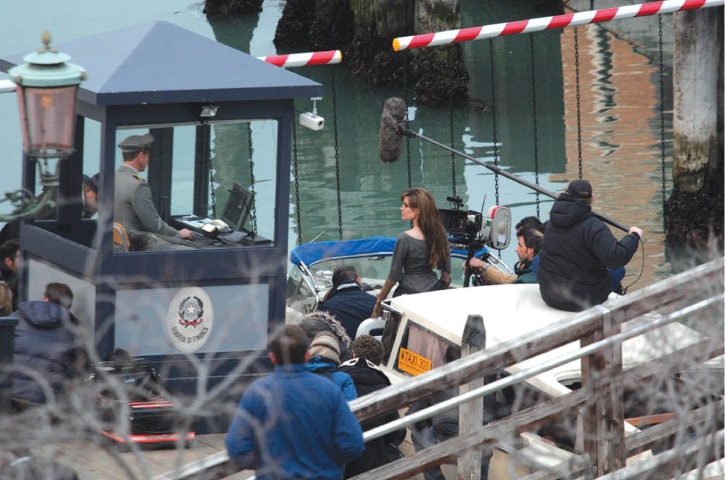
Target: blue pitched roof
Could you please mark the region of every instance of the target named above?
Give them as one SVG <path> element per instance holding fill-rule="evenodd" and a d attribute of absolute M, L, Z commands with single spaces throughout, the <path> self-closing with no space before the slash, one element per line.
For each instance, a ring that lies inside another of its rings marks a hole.
<path fill-rule="evenodd" d="M 285 69 L 269 64 L 237 50 L 168 22 L 151 22 L 52 46 L 72 57 L 70 61 L 85 68 L 89 78 L 80 85 L 79 100 L 98 105 L 132 105 L 141 104 L 259 100 L 271 100 L 322 95 L 322 85 Z M 27 52 L 0 59 L 0 66 L 4 71 L 21 62 Z"/>

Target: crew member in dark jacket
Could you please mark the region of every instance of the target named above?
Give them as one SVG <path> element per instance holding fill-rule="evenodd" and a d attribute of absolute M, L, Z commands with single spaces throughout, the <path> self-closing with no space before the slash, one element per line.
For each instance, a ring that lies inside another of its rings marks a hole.
<path fill-rule="evenodd" d="M 570 183 L 565 192 L 560 194 L 554 204 L 550 213 L 550 219 L 546 224 L 538 271 L 541 296 L 548 305 L 562 310 L 579 311 L 604 302 L 612 291 L 608 270 L 625 266 L 630 261 L 636 251 L 643 231 L 637 227 L 630 227 L 628 234 L 618 242 L 604 223 L 593 216 L 591 209 L 593 197 L 591 184 L 585 180 L 575 180 Z"/>
<path fill-rule="evenodd" d="M 31 301 L 20 303 L 18 311 L 13 314 L 19 321 L 15 331 L 13 384 L 13 399 L 34 404 L 44 403 L 50 400 L 49 394 L 57 396 L 66 392 L 74 379 L 79 379 L 84 371 L 85 361 L 78 321 L 69 311 L 73 297 L 72 291 L 67 285 L 59 283 L 49 283 L 46 287 L 43 301 Z"/>
<path fill-rule="evenodd" d="M 330 312 L 342 325 L 350 337 L 354 338 L 361 322 L 371 317 L 377 298 L 364 290 L 361 279 L 352 265 L 346 265 L 335 269 L 332 278 L 332 287 L 328 292 L 323 302 L 318 306 L 318 310 Z"/>
<path fill-rule="evenodd" d="M 352 342 L 352 359 L 340 365 L 339 370 L 351 376 L 359 397 L 388 386 L 392 383 L 379 367 L 383 360 L 384 350 L 382 343 L 374 337 L 367 335 L 361 335 Z M 381 466 L 402 456 L 398 448 L 406 436 L 406 429 L 404 428 L 367 442 L 363 454 L 346 466 L 344 478 L 350 478 L 377 467 Z M 362 424 L 363 430 L 368 430 L 398 419 L 400 415 L 395 411 Z"/>

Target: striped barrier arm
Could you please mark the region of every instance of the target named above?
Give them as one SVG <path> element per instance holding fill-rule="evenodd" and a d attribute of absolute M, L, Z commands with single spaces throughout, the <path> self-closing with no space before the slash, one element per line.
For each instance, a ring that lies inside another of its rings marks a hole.
<path fill-rule="evenodd" d="M 340 63 L 342 58 L 342 54 L 340 50 L 332 50 L 328 51 L 312 52 L 270 56 L 256 57 L 259 59 L 268 63 L 281 67 L 296 67 L 314 65 L 327 65 Z"/>
<path fill-rule="evenodd" d="M 595 10 L 495 24 L 402 37 L 398 37 L 393 40 L 393 49 L 397 51 L 409 49 L 444 45 L 509 35 L 513 35 L 609 21 L 619 19 L 639 17 L 712 7 L 723 6 L 725 0 L 668 0 Z"/>

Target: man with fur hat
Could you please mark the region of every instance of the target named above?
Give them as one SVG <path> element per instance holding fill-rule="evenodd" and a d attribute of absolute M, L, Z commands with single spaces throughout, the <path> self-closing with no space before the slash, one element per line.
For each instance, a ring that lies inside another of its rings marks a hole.
<path fill-rule="evenodd" d="M 340 345 L 338 339 L 333 333 L 326 331 L 320 331 L 313 339 L 308 349 L 309 358 L 307 362 L 307 368 L 310 372 L 326 376 L 332 380 L 341 390 L 346 400 L 350 401 L 356 399 L 358 395 L 351 377 L 338 369 L 340 354 Z"/>
<path fill-rule="evenodd" d="M 306 333 L 297 325 L 286 325 L 269 343 L 269 357 L 275 368 L 273 373 L 253 382 L 243 393 L 237 412 L 227 432 L 225 443 L 231 461 L 240 468 L 255 470 L 255 478 L 259 480 L 292 479 L 305 479 L 336 480 L 342 478 L 345 465 L 363 453 L 364 445 L 361 427 L 338 387 L 328 380 L 306 370 L 305 362 L 308 356 Z"/>
<path fill-rule="evenodd" d="M 559 195 L 550 212 L 550 218 L 545 227 L 543 247 L 539 255 L 538 279 L 543 300 L 552 307 L 569 311 L 579 311 L 604 302 L 612 291 L 612 287 L 608 269 L 614 269 L 622 267 L 630 261 L 636 251 L 643 232 L 639 227 L 630 227 L 628 234 L 618 241 L 604 223 L 593 215 L 591 207 L 594 197 L 590 182 L 583 180 L 573 180 L 565 191 Z"/>
<path fill-rule="evenodd" d="M 115 221 L 121 223 L 125 228 L 131 241 L 133 249 L 142 250 L 167 249 L 172 248 L 170 244 L 179 244 L 182 239 L 193 239 L 192 231 L 185 229 L 177 230 L 169 225 L 160 217 L 153 201 L 149 185 L 139 173 L 145 171 L 149 163 L 153 139 L 152 135 L 148 133 L 144 135 L 131 135 L 117 145 L 122 151 L 124 164 L 119 167 L 116 173 L 114 186 L 115 190 L 114 207 Z"/>
<path fill-rule="evenodd" d="M 300 325 L 306 333 L 310 343 L 315 335 L 322 331 L 327 331 L 333 333 L 338 340 L 340 345 L 339 359 L 340 363 L 351 359 L 351 347 L 352 341 L 346 330 L 338 320 L 328 312 L 318 310 L 305 314 L 300 323 Z"/>

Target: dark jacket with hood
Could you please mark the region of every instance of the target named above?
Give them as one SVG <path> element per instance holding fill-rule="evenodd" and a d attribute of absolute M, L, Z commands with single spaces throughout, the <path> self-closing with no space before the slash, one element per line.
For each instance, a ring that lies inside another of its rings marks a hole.
<path fill-rule="evenodd" d="M 13 382 L 13 399 L 35 403 L 43 403 L 49 400 L 46 391 L 55 395 L 61 394 L 73 378 L 82 371 L 83 362 L 81 337 L 77 334 L 78 322 L 68 310 L 56 303 L 45 301 L 31 301 L 21 303 L 18 310 L 12 315 L 20 320 L 15 331 Z M 40 381 L 36 378 L 41 377 L 45 381 Z"/>
<path fill-rule="evenodd" d="M 592 215 L 591 206 L 563 192 L 554 203 L 545 229 L 543 246 L 539 256 L 538 277 L 542 299 L 552 307 L 569 311 L 579 311 L 604 302 L 612 290 L 607 269 L 622 267 L 630 261 L 638 247 L 639 237 L 636 233 L 627 234 L 619 242 L 604 223 Z"/>
<path fill-rule="evenodd" d="M 327 299 L 318 305 L 318 310 L 329 312 L 341 323 L 350 337 L 354 338 L 361 322 L 371 316 L 376 303 L 376 297 L 363 290 L 361 286 L 355 282 L 350 282 L 338 286 L 335 290 L 331 290 Z"/>
<path fill-rule="evenodd" d="M 399 453 L 398 447 L 406 437 L 406 429 L 404 428 L 365 443 L 365 449 L 362 455 L 346 466 L 344 478 L 350 478 L 394 460 Z M 390 385 L 390 381 L 386 375 L 372 363 L 362 358 L 354 358 L 338 366 L 339 370 L 350 375 L 356 388 L 358 397 L 365 395 Z M 362 425 L 364 432 L 399 418 L 399 412 L 395 411 L 386 415 L 363 423 Z"/>

